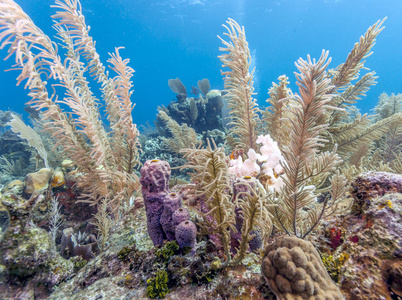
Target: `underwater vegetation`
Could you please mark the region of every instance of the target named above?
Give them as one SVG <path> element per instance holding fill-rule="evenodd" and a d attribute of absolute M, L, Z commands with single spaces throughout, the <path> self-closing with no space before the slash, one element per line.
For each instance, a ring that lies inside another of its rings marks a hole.
<path fill-rule="evenodd" d="M 158 271 L 155 277 L 147 280 L 147 296 L 152 299 L 156 298 L 160 299 L 164 298 L 169 291 L 168 287 L 167 289 L 168 276 L 167 272 L 163 270 L 159 270 L 161 271 Z"/>
<path fill-rule="evenodd" d="M 373 116 L 359 113 L 354 104 L 363 98 L 378 77 L 364 66 L 377 37 L 383 29 L 384 19 L 373 24 L 353 47 L 345 62 L 330 70 L 330 52 L 323 50 L 319 58 L 300 58 L 296 63 L 297 91 L 291 91 L 287 75 L 281 75 L 270 89 L 267 108 L 260 108 L 254 96 L 253 77 L 250 52 L 244 28 L 232 19 L 227 19 L 219 58 L 223 64 L 224 90 L 211 90 L 208 79 L 200 80 L 192 90 L 194 97 L 189 97 L 180 79 L 170 79 L 167 84 L 177 96 L 167 107 L 159 107 L 155 128 L 142 138 L 132 116 L 132 78 L 134 71 L 116 48 L 107 61 L 108 67 L 101 62 L 78 0 L 55 0 L 53 20 L 57 43 L 41 31 L 13 0 L 0 0 L 0 47 L 15 59 L 14 69 L 18 70 L 17 80 L 28 91 L 30 109 L 37 112 L 33 128 L 27 126 L 15 113 L 2 116 L 16 138 L 22 139 L 34 152 L 31 172 L 25 172 L 11 158 L 12 151 L 4 151 L 2 169 L 13 175 L 27 175 L 22 180 L 11 181 L 1 190 L 0 275 L 0 290 L 6 299 L 80 299 L 84 297 L 134 299 L 170 297 L 174 299 L 369 299 L 401 297 L 402 268 L 400 262 L 401 251 L 402 135 L 402 94 L 382 94 Z M 2 133 L 1 145 L 16 143 L 7 141 Z M 102 121 L 101 105 L 106 113 L 106 121 Z M 94 88 L 100 89 L 100 100 L 95 95 Z M 9 148 L 21 149 L 15 144 Z"/>

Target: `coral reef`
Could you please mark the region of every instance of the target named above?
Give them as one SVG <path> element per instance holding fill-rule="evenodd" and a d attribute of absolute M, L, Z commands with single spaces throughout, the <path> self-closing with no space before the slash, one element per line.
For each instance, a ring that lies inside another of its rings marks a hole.
<path fill-rule="evenodd" d="M 165 125 L 167 129 L 172 137 L 170 138 L 162 138 L 163 142 L 170 151 L 175 153 L 179 153 L 180 149 L 192 147 L 193 144 L 198 144 L 198 137 L 194 129 L 186 124 L 181 124 L 181 125 L 170 117 L 168 115 L 164 110 L 159 110 L 158 116 L 162 121 Z"/>
<path fill-rule="evenodd" d="M 169 87 L 171 88 L 173 92 L 178 94 L 178 99 L 186 99 L 187 95 L 187 91 L 184 85 L 178 77 L 175 79 L 169 79 L 168 82 Z"/>
<path fill-rule="evenodd" d="M 352 183 L 356 210 L 340 216 L 333 217 L 325 224 L 326 228 L 333 228 L 340 232 L 341 238 L 332 251 L 335 260 L 344 257 L 348 257 L 339 268 L 339 286 L 348 299 L 392 299 L 402 295 L 397 283 L 401 281 L 402 274 L 399 262 L 402 256 L 402 222 L 401 218 L 402 204 L 402 193 L 395 190 L 396 184 L 402 179 L 401 175 L 378 172 L 371 172 L 359 175 Z M 380 184 L 379 178 L 384 179 L 384 184 Z"/>
<path fill-rule="evenodd" d="M 0 264 L 4 267 L 3 274 L 7 274 L 4 282 L 8 285 L 0 287 L 2 291 L 2 298 L 7 299 L 10 292 L 10 299 L 43 299 L 51 292 L 53 287 L 68 279 L 73 273 L 74 266 L 72 262 L 64 260 L 57 252 L 53 251 L 54 245 L 49 233 L 45 230 L 33 224 L 31 217 L 33 208 L 43 199 L 41 197 L 37 197 L 27 200 L 12 193 L 7 193 L 1 196 L 1 203 L 7 210 L 9 217 L 9 225 L 3 236 L 1 236 L 0 251 Z M 13 287 L 19 287 L 12 292 Z"/>
<path fill-rule="evenodd" d="M 268 204 L 264 188 L 251 181 L 252 177 L 248 176 L 243 184 L 250 185 L 243 190 L 248 192 L 238 192 L 233 199 L 233 184 L 223 147 L 217 147 L 212 139 L 212 144 L 209 140 L 206 148 L 188 149 L 183 149 L 184 157 L 189 161 L 182 168 L 194 169 L 191 175 L 192 182 L 196 182 L 195 189 L 195 197 L 197 197 L 200 204 L 200 210 L 203 220 L 199 220 L 197 224 L 201 229 L 201 233 L 209 236 L 217 242 L 223 248 L 225 260 L 223 266 L 240 264 L 243 259 L 248 249 L 249 242 L 256 238 L 253 242 L 254 246 L 262 245 L 257 240 L 265 239 L 270 235 L 272 228 L 272 222 L 268 210 L 271 205 Z M 232 246 L 232 240 L 236 242 Z M 235 228 L 238 223 L 239 228 Z"/>
<path fill-rule="evenodd" d="M 106 198 L 112 214 L 118 216 L 120 208 L 133 194 L 139 187 L 139 180 L 133 169 L 138 163 L 139 148 L 138 131 L 131 114 L 133 107 L 131 100 L 132 78 L 134 70 L 128 66 L 128 61 L 121 58 L 118 47 L 108 61 L 110 69 L 116 74 L 112 77 L 101 62 L 83 15 L 79 1 L 57 0 L 54 6 L 58 10 L 52 17 L 55 23 L 54 28 L 67 51 L 66 55 L 59 55 L 57 44 L 50 39 L 14 1 L 8 0 L 0 3 L 0 23 L 2 29 L 0 33 L 1 47 L 8 50 L 8 58 L 14 55 L 21 72 L 18 78 L 18 84 L 26 80 L 25 88 L 29 90 L 30 106 L 42 112 L 42 122 L 45 130 L 57 137 L 56 147 L 60 146 L 64 156 L 74 161 L 82 173 L 81 180 L 77 183 L 85 192 L 82 196 L 82 200 L 95 206 L 102 199 Z M 86 76 L 93 76 L 100 83 L 102 98 L 108 118 L 109 132 L 107 133 L 100 116 L 99 105 L 100 100 L 94 96 Z M 69 108 L 62 108 L 58 99 Z M 22 21 L 26 26 L 17 26 Z M 50 76 L 54 79 L 47 81 Z"/>
<path fill-rule="evenodd" d="M 356 173 L 369 167 L 397 171 L 402 165 L 399 141 L 402 116 L 399 97 L 380 98 L 379 118 L 372 123 L 367 115 L 359 115 L 352 105 L 364 95 L 377 79 L 373 71 L 358 77 L 385 20 L 376 22 L 355 45 L 345 62 L 333 70 L 327 70 L 331 60 L 325 50 L 319 59 L 300 59 L 296 62 L 298 94 L 288 88 L 288 78 L 282 75 L 270 91 L 271 108 L 262 115 L 255 98 L 250 54 L 244 28 L 230 18 L 224 26 L 227 30 L 220 58 L 225 69 L 225 91 L 211 90 L 208 79 L 200 80 L 192 91 L 197 97 L 188 97 L 184 84 L 177 78 L 168 82 L 177 99 L 165 107 L 160 107 L 153 139 L 142 138 L 146 151 L 143 158 L 155 153 L 159 159 L 146 160 L 138 175 L 140 148 L 138 131 L 132 117 L 132 78 L 134 71 L 116 48 L 108 61 L 111 73 L 101 62 L 78 0 L 56 0 L 55 26 L 63 51 L 11 0 L 2 0 L 0 4 L 0 48 L 5 48 L 21 71 L 17 78 L 18 84 L 24 82 L 31 100 L 29 110 L 35 109 L 44 129 L 55 138 L 54 148 L 60 147 L 60 156 L 71 160 L 54 166 L 48 161 L 46 148 L 37 135 L 14 116 L 9 125 L 35 148 L 47 168 L 28 174 L 23 181 L 9 183 L 0 196 L 0 296 L 6 299 L 137 299 L 167 297 L 171 299 L 272 299 L 275 293 L 278 299 L 344 299 L 369 299 L 401 297 L 402 268 L 401 175 L 379 172 L 363 173 L 353 181 L 351 194 L 354 201 L 351 213 L 347 189 Z M 24 176 L 25 163 L 20 146 L 10 142 L 18 154 L 4 152 L 0 159 L 2 170 L 12 175 Z M 190 183 L 179 184 L 177 177 L 172 180 L 169 162 L 182 162 L 180 170 L 190 170 Z M 100 89 L 100 100 L 90 88 L 96 81 Z M 6 133 L 1 136 L 0 147 L 7 148 Z M 11 118 L 5 113 L 0 115 L 1 122 Z M 310 238 L 322 253 L 322 257 L 310 241 L 304 239 Z M 211 138 L 211 134 L 219 138 L 218 146 Z M 102 121 L 103 105 L 107 121 Z M 325 220 L 328 230 L 320 226 Z"/>
<path fill-rule="evenodd" d="M 378 196 L 382 196 L 387 193 L 402 193 L 402 176 L 400 175 L 384 172 L 376 172 L 371 171 L 360 174 L 351 184 L 352 188 L 351 193 L 354 198 L 354 203 L 352 207 L 352 212 L 356 213 L 361 213 L 365 211 L 370 204 L 370 201 L 374 198 Z"/>
<path fill-rule="evenodd" d="M 0 184 L 4 185 L 12 180 L 17 179 L 22 180 L 26 173 L 33 171 L 32 166 L 30 163 L 31 151 L 26 141 L 18 137 L 18 135 L 11 130 L 6 128 L 7 124 L 6 123 L 11 120 L 12 116 L 10 111 L 0 111 L 0 168 L 2 172 L 0 174 Z"/>
<path fill-rule="evenodd" d="M 222 112 L 224 108 L 224 101 L 221 90 L 209 90 L 207 94 L 198 98 L 190 97 L 183 97 L 183 94 L 178 94 L 178 101 L 171 101 L 167 107 L 160 107 L 158 111 L 164 111 L 168 116 L 181 125 L 185 124 L 185 125 L 190 126 L 194 129 L 196 133 L 201 134 L 206 131 L 211 130 L 218 130 L 224 133 L 225 129 Z M 161 119 L 158 115 L 157 119 L 157 123 L 161 131 L 165 127 L 161 121 Z"/>
<path fill-rule="evenodd" d="M 255 193 L 255 189 L 257 184 L 255 179 L 251 177 L 247 176 L 243 178 L 239 178 L 234 182 L 233 187 L 233 198 L 239 200 L 244 201 L 248 201 L 247 195 L 251 195 Z M 238 204 L 235 209 L 236 219 L 236 228 L 237 232 L 231 232 L 231 244 L 232 252 L 236 253 L 235 249 L 239 247 L 242 243 L 242 237 L 241 233 L 244 225 L 244 214 L 241 208 Z M 250 231 L 250 233 L 253 237 L 248 242 L 250 250 L 255 252 L 261 249 L 264 241 L 262 235 L 261 231 L 258 227 Z"/>
<path fill-rule="evenodd" d="M 199 91 L 205 96 L 207 95 L 210 89 L 210 83 L 208 79 L 206 78 L 203 79 L 198 81 L 197 84 Z"/>
<path fill-rule="evenodd" d="M 63 234 L 61 240 L 60 253 L 63 257 L 68 258 L 75 256 L 79 256 L 83 259 L 87 261 L 95 257 L 95 253 L 98 248 L 96 237 L 92 234 L 87 236 L 84 232 L 83 234 L 79 233 L 75 235 L 72 228 L 68 228 L 63 230 Z"/>
<path fill-rule="evenodd" d="M 165 295 L 166 299 L 269 299 L 274 299 L 268 288 L 261 280 L 259 265 L 256 263 L 257 255 L 248 258 L 243 266 L 222 270 L 217 256 L 219 252 L 214 244 L 204 239 L 199 241 L 194 255 L 184 254 L 178 250 L 176 242 L 170 242 L 157 249 L 153 245 L 147 234 L 146 215 L 144 208 L 140 208 L 135 215 L 127 215 L 111 235 L 110 240 L 111 247 L 105 252 L 101 253 L 87 263 L 84 268 L 78 270 L 77 274 L 67 282 L 63 283 L 50 295 L 48 299 L 62 299 L 77 300 L 85 298 L 121 299 L 147 299 L 148 280 L 155 278 L 157 273 L 163 271 L 167 273 L 167 287 L 170 291 Z M 196 212 L 191 209 L 190 214 Z"/>
<path fill-rule="evenodd" d="M 29 146 L 33 147 L 36 151 L 38 156 L 42 159 L 44 164 L 47 169 L 49 166 L 47 157 L 47 153 L 41 138 L 37 132 L 33 129 L 25 124 L 17 115 L 11 114 L 12 119 L 6 124 L 10 126 L 12 131 L 17 134 L 21 138 L 27 141 Z"/>
<path fill-rule="evenodd" d="M 402 173 L 402 158 L 401 154 L 402 150 L 402 124 L 396 124 L 395 126 L 391 126 L 383 138 L 376 142 L 376 149 L 373 155 L 375 158 L 373 161 L 374 165 L 378 165 L 382 162 L 387 165 L 396 173 Z M 377 114 L 374 117 L 377 122 L 391 117 L 402 112 L 402 94 L 398 94 L 396 95 L 392 94 L 388 96 L 386 93 L 380 95 L 378 103 L 374 110 Z"/>
<path fill-rule="evenodd" d="M 226 52 L 219 56 L 224 68 L 229 68 L 229 70 L 221 71 L 224 76 L 226 94 L 225 97 L 228 102 L 230 121 L 229 134 L 233 139 L 233 148 L 240 148 L 248 152 L 249 149 L 256 149 L 257 129 L 261 124 L 257 100 L 253 98 L 254 92 L 253 79 L 255 70 L 251 70 L 251 57 L 249 48 L 246 40 L 245 29 L 232 19 L 230 18 L 226 21 L 227 25 L 223 25 L 227 31 L 223 34 L 228 37 L 227 41 L 218 36 L 224 45 L 219 49 Z"/>
<path fill-rule="evenodd" d="M 268 246 L 265 252 L 261 268 L 263 276 L 277 297 L 277 299 L 311 299 L 312 296 L 315 299 L 344 299 L 338 287 L 333 283 L 322 262 L 319 254 L 315 248 L 310 242 L 294 237 L 285 236 L 276 238 L 274 242 Z"/>

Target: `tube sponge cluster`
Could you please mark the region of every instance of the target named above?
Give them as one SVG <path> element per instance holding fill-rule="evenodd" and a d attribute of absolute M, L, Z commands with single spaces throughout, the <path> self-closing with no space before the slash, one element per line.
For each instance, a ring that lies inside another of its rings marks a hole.
<path fill-rule="evenodd" d="M 140 171 L 141 175 L 142 192 L 144 201 L 147 219 L 147 225 L 148 233 L 155 246 L 161 246 L 164 240 L 176 240 L 178 244 L 181 248 L 186 247 L 192 247 L 194 252 L 196 241 L 196 227 L 194 223 L 190 221 L 190 216 L 188 211 L 182 207 L 181 199 L 179 195 L 170 191 L 169 186 L 169 182 L 171 173 L 171 169 L 168 162 L 156 159 L 146 161 Z"/>
<path fill-rule="evenodd" d="M 294 237 L 284 236 L 278 238 L 271 244 L 267 248 L 261 265 L 262 274 L 273 292 L 274 292 L 278 299 L 305 299 L 340 300 L 344 298 L 337 286 L 332 281 L 325 268 L 317 251 L 310 242 Z"/>
<path fill-rule="evenodd" d="M 170 194 L 169 185 L 170 175 L 171 171 L 170 166 L 166 161 L 156 160 L 148 160 L 140 170 L 141 176 L 140 182 L 142 186 L 142 193 L 144 201 L 147 219 L 147 227 L 148 233 L 155 246 L 163 244 L 163 240 L 166 240 L 166 235 L 163 230 L 160 220 L 164 208 L 163 203 L 167 195 Z"/>
<path fill-rule="evenodd" d="M 262 145 L 258 154 L 254 149 L 249 149 L 247 154 L 248 158 L 243 162 L 243 158 L 240 156 L 230 161 L 230 165 L 229 172 L 233 173 L 240 178 L 246 176 L 258 177 L 260 181 L 262 181 L 272 187 L 273 189 L 278 190 L 283 184 L 283 180 L 279 177 L 283 172 L 280 162 L 283 161 L 283 157 L 276 142 L 273 141 L 269 134 L 264 136 L 262 135 L 258 136 L 256 143 Z"/>

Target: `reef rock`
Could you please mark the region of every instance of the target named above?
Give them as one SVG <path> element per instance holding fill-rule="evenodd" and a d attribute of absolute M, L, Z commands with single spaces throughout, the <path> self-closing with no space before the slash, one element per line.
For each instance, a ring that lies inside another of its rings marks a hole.
<path fill-rule="evenodd" d="M 0 283 L 0 292 L 2 299 L 43 299 L 51 292 L 53 287 L 69 277 L 73 272 L 73 264 L 63 259 L 55 250 L 55 246 L 48 232 L 45 230 L 34 225 L 30 218 L 32 209 L 40 199 L 40 197 L 35 197 L 29 200 L 14 194 L 6 194 L 1 196 L 1 203 L 6 209 L 9 216 L 9 225 L 2 238 L 0 245 L 0 263 L 4 268 L 2 274 L 5 278 L 4 283 Z"/>
<path fill-rule="evenodd" d="M 401 286 L 402 278 L 401 260 L 402 256 L 402 195 L 401 191 L 402 175 L 380 172 L 368 172 L 360 175 L 352 183 L 352 193 L 355 202 L 351 213 L 334 217 L 323 225 L 338 234 L 334 236 L 329 235 L 329 239 L 337 239 L 336 243 L 332 243 L 333 247 L 332 256 L 337 257 L 343 256 L 346 260 L 338 266 L 339 280 L 340 287 L 347 299 L 359 300 L 368 299 L 397 299 L 402 296 Z"/>
<path fill-rule="evenodd" d="M 356 213 L 360 213 L 364 211 L 370 204 L 371 199 L 377 196 L 382 196 L 387 193 L 402 193 L 402 175 L 385 172 L 376 172 L 371 171 L 360 174 L 352 183 L 352 189 L 351 193 L 354 199 L 354 204 L 352 208 L 352 212 Z"/>
<path fill-rule="evenodd" d="M 146 213 L 144 208 L 139 208 L 135 214 L 128 214 L 111 233 L 108 241 L 109 245 L 108 249 L 89 261 L 74 277 L 59 286 L 48 299 L 52 300 L 111 299 L 150 299 L 147 295 L 148 280 L 154 278 L 159 270 L 165 270 L 168 274 L 166 283 L 168 290 L 164 299 L 169 300 L 185 299 L 192 300 L 202 299 L 261 300 L 271 300 L 275 299 L 261 278 L 259 265 L 256 263 L 257 255 L 253 254 L 243 261 L 245 265 L 221 269 L 221 262 L 218 257 L 219 251 L 213 243 L 205 239 L 199 242 L 193 254 L 185 253 L 179 249 L 170 246 L 176 242 L 164 243 L 162 247 L 155 248 L 149 238 L 147 231 Z M 196 213 L 190 208 L 190 214 Z"/>

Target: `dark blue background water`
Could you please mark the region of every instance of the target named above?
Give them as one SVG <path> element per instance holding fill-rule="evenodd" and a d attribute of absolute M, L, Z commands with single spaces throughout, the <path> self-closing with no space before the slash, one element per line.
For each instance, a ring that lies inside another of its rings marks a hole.
<path fill-rule="evenodd" d="M 378 83 L 358 105 L 366 113 L 377 104 L 378 97 L 382 92 L 393 93 L 402 93 L 402 80 L 400 74 L 402 67 L 402 0 L 310 0 L 282 0 L 278 1 L 260 0 L 217 1 L 205 0 L 183 0 L 163 1 L 141 0 L 81 0 L 82 6 L 87 22 L 91 27 L 91 34 L 97 43 L 97 48 L 103 62 L 106 63 L 108 52 L 114 52 L 114 47 L 125 46 L 120 55 L 131 59 L 130 67 L 135 68 L 133 101 L 136 105 L 133 115 L 136 123 L 142 124 L 154 121 L 157 105 L 168 105 L 176 96 L 169 88 L 167 83 L 168 79 L 179 77 L 190 92 L 191 85 L 196 85 L 198 79 L 209 78 L 212 88 L 222 89 L 221 62 L 217 57 L 220 53 L 219 48 L 221 44 L 217 36 L 224 32 L 222 25 L 228 17 L 235 19 L 238 23 L 245 26 L 247 38 L 256 69 L 255 85 L 259 104 L 265 106 L 268 89 L 280 74 L 284 74 L 288 76 L 295 92 L 294 63 L 300 56 L 304 58 L 309 54 L 313 57 L 319 57 L 322 49 L 330 50 L 330 55 L 333 59 L 331 68 L 344 62 L 352 47 L 372 24 L 386 16 L 385 29 L 379 36 L 372 56 L 367 59 L 366 66 L 375 71 L 379 77 Z M 29 99 L 22 87 L 15 87 L 17 72 L 2 72 L 9 67 L 13 60 L 0 63 L 0 110 L 11 109 L 22 113 L 24 105 Z M 55 10 L 49 7 L 54 3 L 49 0 L 18 0 L 17 2 L 48 35 L 53 35 L 51 15 Z M 4 49 L 0 55 L 6 57 Z"/>

